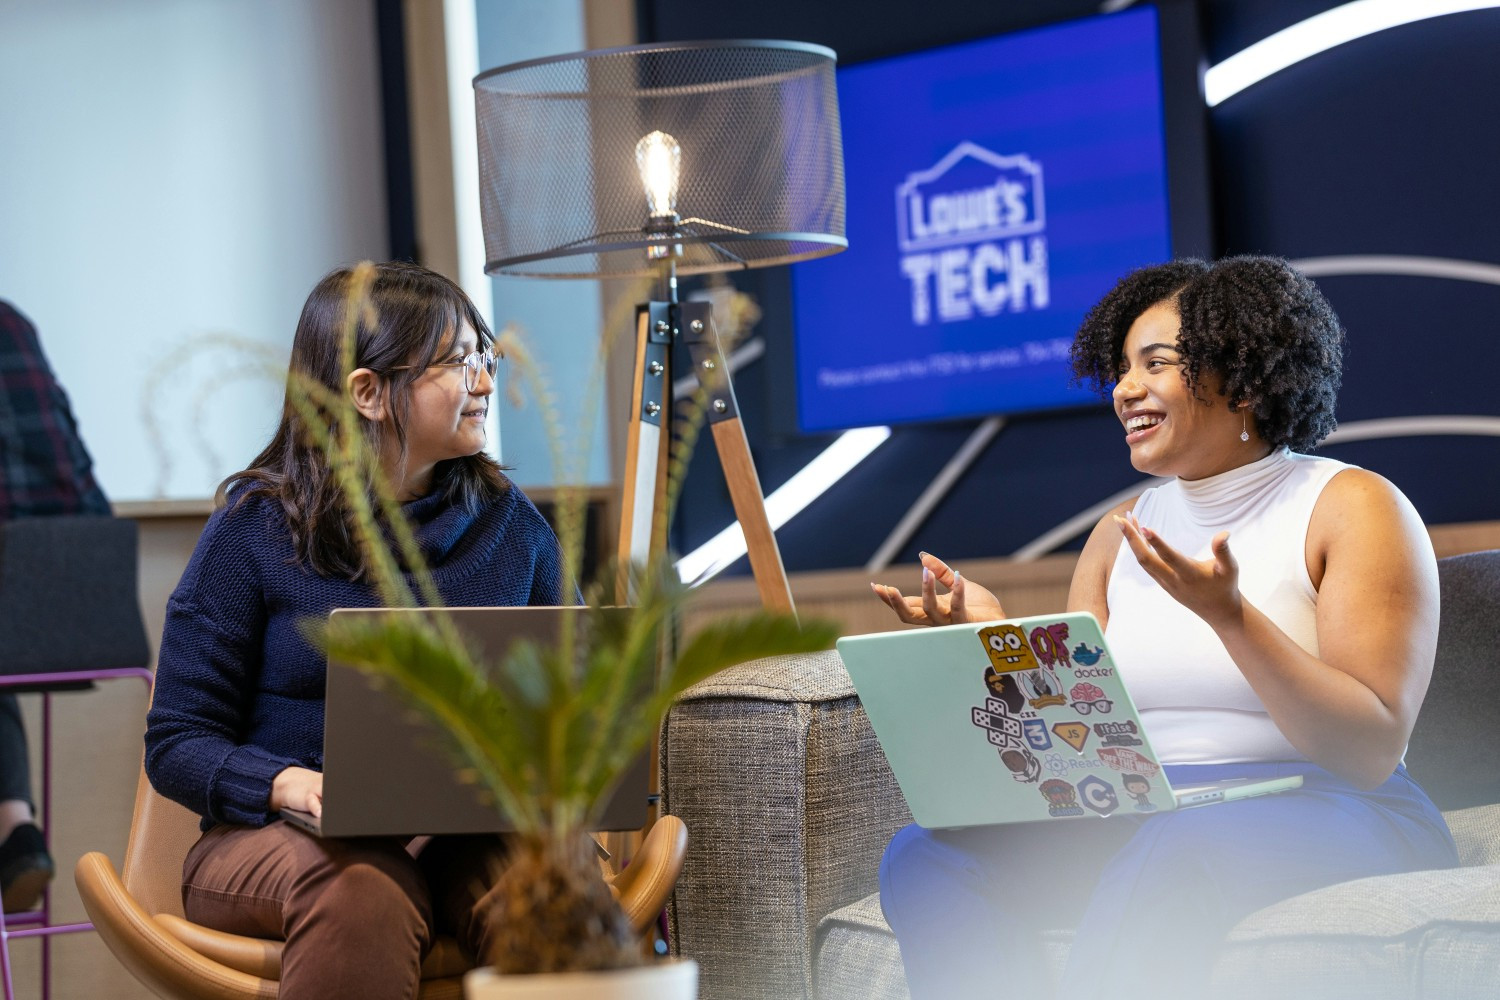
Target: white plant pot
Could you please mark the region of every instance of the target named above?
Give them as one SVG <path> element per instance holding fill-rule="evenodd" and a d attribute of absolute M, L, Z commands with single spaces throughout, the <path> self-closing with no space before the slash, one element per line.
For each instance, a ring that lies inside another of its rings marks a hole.
<path fill-rule="evenodd" d="M 520 975 L 500 975 L 489 967 L 472 970 L 464 978 L 465 1000 L 697 1000 L 697 963 L 690 959 L 674 959 L 636 968 L 609 971 Z"/>

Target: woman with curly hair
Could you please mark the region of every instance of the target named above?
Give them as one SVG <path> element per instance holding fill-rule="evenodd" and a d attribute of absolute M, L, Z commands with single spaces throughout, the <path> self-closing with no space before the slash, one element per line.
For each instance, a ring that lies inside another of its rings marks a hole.
<path fill-rule="evenodd" d="M 1136 470 L 1170 480 L 1104 515 L 1079 555 L 1068 608 L 1097 616 L 1172 785 L 1301 774 L 1301 789 L 1202 809 L 1113 817 L 1106 821 L 938 831 L 909 826 L 894 837 L 881 864 L 881 900 L 901 949 L 913 998 L 1054 995 L 1043 932 L 1074 926 L 1077 937 L 1055 995 L 1076 1000 L 1106 996 L 1205 997 L 1217 945 L 1238 920 L 1267 905 L 1326 885 L 1366 876 L 1455 865 L 1456 851 L 1440 813 L 1407 775 L 1401 760 L 1433 667 L 1438 616 L 1437 566 L 1422 520 L 1399 490 L 1375 473 L 1304 453 L 1332 430 L 1344 339 L 1338 320 L 1317 288 L 1280 258 L 1236 257 L 1210 264 L 1184 259 L 1128 275 L 1086 315 L 1072 348 L 1075 375 L 1110 395 Z M 907 623 L 937 625 L 1005 618 L 996 596 L 924 552 L 920 597 L 872 584 L 877 595 Z"/>

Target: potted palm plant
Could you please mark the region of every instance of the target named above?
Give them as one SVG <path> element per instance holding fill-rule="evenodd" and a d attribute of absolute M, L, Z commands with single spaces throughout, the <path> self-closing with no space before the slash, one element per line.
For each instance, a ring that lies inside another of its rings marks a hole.
<path fill-rule="evenodd" d="M 683 690 L 727 666 L 761 656 L 826 648 L 837 634 L 831 623 L 800 624 L 790 615 L 763 612 L 712 622 L 675 647 L 676 617 L 689 592 L 665 557 L 647 566 L 610 567 L 583 591 L 590 612 L 572 617 L 554 644 L 519 643 L 499 662 L 484 662 L 443 615 L 309 623 L 309 630 L 332 657 L 392 684 L 411 704 L 437 720 L 450 739 L 457 763 L 471 770 L 516 831 L 508 864 L 494 889 L 492 968 L 473 973 L 465 987 L 470 997 L 572 996 L 547 989 L 580 989 L 580 997 L 696 996 L 696 968 L 690 963 L 646 963 L 643 950 L 601 874 L 590 831 L 617 780 L 651 741 L 665 712 Z M 375 458 L 359 430 L 351 400 L 309 383 L 294 397 L 340 480 L 361 546 L 383 601 L 392 607 L 442 604 L 394 495 L 378 485 L 372 503 L 365 484 L 380 484 Z M 558 532 L 569 589 L 573 588 L 583 556 L 583 492 L 564 490 L 558 504 Z M 356 271 L 346 321 L 345 370 L 353 370 L 355 318 L 372 308 L 361 273 Z M 699 425 L 692 412 L 678 425 L 689 429 L 674 446 L 672 482 L 678 482 Z M 627 613 L 599 613 L 622 580 L 633 596 Z M 507 354 L 529 377 L 538 377 L 518 341 L 506 339 Z M 557 415 L 545 413 L 558 450 Z"/>

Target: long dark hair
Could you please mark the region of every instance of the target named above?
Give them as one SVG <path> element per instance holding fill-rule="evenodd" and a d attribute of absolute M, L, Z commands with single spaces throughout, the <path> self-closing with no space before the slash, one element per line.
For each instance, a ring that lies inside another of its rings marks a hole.
<path fill-rule="evenodd" d="M 356 320 L 355 368 L 369 368 L 384 378 L 392 405 L 390 426 L 404 459 L 412 383 L 450 347 L 465 323 L 475 331 L 481 348 L 492 346 L 493 334 L 465 293 L 449 279 L 413 263 L 377 263 L 368 289 L 375 315 L 361 313 Z M 361 579 L 367 571 L 354 534 L 352 519 L 321 447 L 309 434 L 292 400 L 295 389 L 290 378 L 279 424 L 270 444 L 243 470 L 226 477 L 215 497 L 222 504 L 230 491 L 238 489 L 236 504 L 258 495 L 276 499 L 283 508 L 297 560 L 321 575 Z M 332 271 L 315 286 L 303 307 L 293 339 L 290 368 L 342 395 L 345 390 L 339 343 L 350 310 L 358 307 L 349 300 L 355 269 L 347 266 Z M 498 463 L 481 453 L 437 463 L 432 484 L 450 502 L 475 510 L 510 487 Z M 360 424 L 370 446 L 380 454 L 387 427 L 360 417 Z"/>

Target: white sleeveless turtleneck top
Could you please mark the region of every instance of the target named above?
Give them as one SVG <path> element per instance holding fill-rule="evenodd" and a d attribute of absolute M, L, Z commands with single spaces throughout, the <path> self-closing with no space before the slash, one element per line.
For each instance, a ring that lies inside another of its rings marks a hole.
<path fill-rule="evenodd" d="M 1144 572 L 1123 538 L 1108 583 L 1106 637 L 1162 763 L 1228 763 L 1306 759 L 1289 744 L 1210 627 L 1167 594 Z M 1238 562 L 1241 594 L 1307 652 L 1317 657 L 1316 592 L 1306 570 L 1305 541 L 1313 509 L 1325 485 L 1348 464 L 1278 450 L 1255 463 L 1198 481 L 1176 480 L 1143 493 L 1133 509 L 1139 520 L 1177 550 L 1198 560 L 1211 558 L 1210 541 L 1219 531 L 1230 531 L 1229 546 Z"/>

